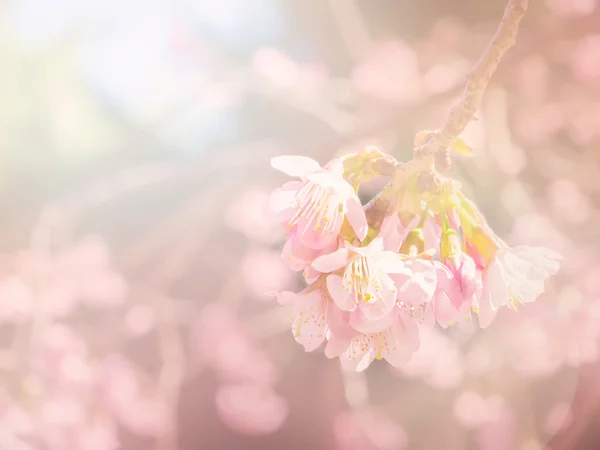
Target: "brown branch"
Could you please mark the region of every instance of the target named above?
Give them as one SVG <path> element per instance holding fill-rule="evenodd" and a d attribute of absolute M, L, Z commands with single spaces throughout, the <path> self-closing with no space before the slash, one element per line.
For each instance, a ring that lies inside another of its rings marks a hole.
<path fill-rule="evenodd" d="M 447 149 L 475 117 L 485 90 L 501 59 L 508 49 L 514 45 L 520 22 L 524 15 L 528 6 L 529 0 L 509 0 L 502 19 L 495 35 L 478 62 L 468 75 L 463 94 L 459 101 L 451 108 L 444 126 L 423 145 L 415 149 L 413 158 L 408 162 L 399 165 L 392 180 L 381 193 L 365 206 L 370 227 L 378 228 L 393 200 L 409 176 L 424 171 L 433 169 L 436 154 Z"/>

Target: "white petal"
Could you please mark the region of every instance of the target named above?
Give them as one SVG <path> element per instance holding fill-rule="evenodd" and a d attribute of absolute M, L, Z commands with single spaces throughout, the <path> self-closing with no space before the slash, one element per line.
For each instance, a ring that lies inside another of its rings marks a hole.
<path fill-rule="evenodd" d="M 348 259 L 349 253 L 348 249 L 344 248 L 340 248 L 332 253 L 320 256 L 313 261 L 311 265 L 315 269 L 322 273 L 330 273 L 344 267 L 348 264 Z"/>
<path fill-rule="evenodd" d="M 285 155 L 274 157 L 270 161 L 273 168 L 293 177 L 303 177 L 313 172 L 321 170 L 321 167 L 318 162 L 308 157 L 303 156 Z"/>

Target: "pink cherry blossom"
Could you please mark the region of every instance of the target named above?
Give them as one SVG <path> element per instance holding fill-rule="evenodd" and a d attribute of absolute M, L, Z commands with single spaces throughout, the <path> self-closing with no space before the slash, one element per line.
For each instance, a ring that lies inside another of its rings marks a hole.
<path fill-rule="evenodd" d="M 386 321 L 388 326 L 381 331 L 369 333 L 362 333 L 349 341 L 348 347 L 340 356 L 341 363 L 346 370 L 363 371 L 376 359 L 386 359 L 393 367 L 398 367 L 407 362 L 419 346 L 419 332 L 418 327 L 408 313 L 396 307 L 394 311 Z"/>
<path fill-rule="evenodd" d="M 384 238 L 384 248 L 391 251 L 398 252 L 409 233 L 417 228 L 421 220 L 418 216 L 414 218 L 406 225 L 402 222 L 398 214 L 396 213 L 386 215 L 383 220 L 380 229 L 379 236 Z M 426 220 L 422 227 L 422 231 L 424 242 L 424 250 L 439 249 L 441 233 L 441 226 L 432 220 Z"/>
<path fill-rule="evenodd" d="M 458 284 L 460 291 L 464 299 L 470 299 L 476 293 L 477 285 L 477 268 L 475 263 L 472 258 L 463 252 L 460 240 L 457 234 L 454 230 L 448 230 L 443 233 L 441 241 L 441 262 L 450 270 Z"/>
<path fill-rule="evenodd" d="M 423 231 L 425 247 L 425 251 L 432 249 L 440 249 L 440 241 L 442 229 L 440 225 L 433 220 L 426 220 L 423 226 Z"/>
<path fill-rule="evenodd" d="M 390 275 L 397 289 L 397 300 L 400 305 L 412 308 L 419 308 L 423 306 L 431 300 L 437 288 L 437 282 L 436 269 L 432 261 L 418 258 L 404 260 L 404 271 L 400 273 Z"/>
<path fill-rule="evenodd" d="M 313 268 L 310 270 L 310 264 L 319 256 L 330 253 L 336 250 L 338 245 L 337 240 L 333 241 L 326 247 L 322 249 L 315 249 L 305 246 L 302 242 L 298 234 L 292 233 L 289 239 L 284 244 L 281 257 L 287 263 L 290 270 L 295 271 L 305 271 L 305 275 L 307 279 L 313 280 L 321 274 Z M 310 272 L 307 271 L 308 268 Z"/>
<path fill-rule="evenodd" d="M 543 247 L 535 247 L 519 246 L 512 248 L 502 248 L 498 250 L 494 258 L 483 272 L 483 288 L 481 296 L 481 302 L 489 302 L 495 310 L 507 304 L 511 309 L 517 309 L 518 305 L 535 301 L 538 296 L 543 292 L 545 280 L 559 270 L 559 260 L 563 258 L 556 253 Z"/>
<path fill-rule="evenodd" d="M 319 257 L 312 264 L 313 268 L 323 273 L 332 273 L 326 277 L 327 288 L 335 304 L 343 311 L 355 311 L 358 307 L 368 320 L 378 320 L 384 318 L 392 309 L 396 302 L 396 287 L 388 274 L 404 272 L 404 265 L 398 254 L 383 249 L 383 238 L 377 238 L 365 247 L 355 247 L 347 243 L 341 248 L 330 254 Z M 332 272 L 343 269 L 341 275 Z"/>
<path fill-rule="evenodd" d="M 292 233 L 297 233 L 301 242 L 308 247 L 321 250 L 336 241 L 346 218 L 360 241 L 366 237 L 368 226 L 362 205 L 352 186 L 345 180 L 339 164 L 332 164 L 327 168 L 323 168 L 315 161 L 307 157 L 297 156 L 279 156 L 271 160 L 271 166 L 291 176 L 300 177 L 302 181 L 289 182 L 272 193 L 270 201 L 271 209 L 278 220 L 285 224 Z"/>
<path fill-rule="evenodd" d="M 395 252 L 398 252 L 402 243 L 406 236 L 406 227 L 403 225 L 398 213 L 385 215 L 380 227 L 379 236 L 383 238 L 384 245 L 384 249 Z"/>
<path fill-rule="evenodd" d="M 434 264 L 436 271 L 437 287 L 432 299 L 431 306 L 432 311 L 438 323 L 445 328 L 455 323 L 461 316 L 461 312 L 464 312 L 463 304 L 465 300 L 460 290 L 459 284 L 450 270 L 444 265 L 435 260 Z"/>
<path fill-rule="evenodd" d="M 283 304 L 292 304 L 295 310 L 295 318 L 292 327 L 293 334 L 296 341 L 302 345 L 307 352 L 315 350 L 324 340 L 329 331 L 328 322 L 330 312 L 335 306 L 331 300 L 328 293 L 324 289 L 314 288 L 308 288 L 298 294 L 290 292 L 283 292 L 278 295 L 278 301 Z"/>
<path fill-rule="evenodd" d="M 490 301 L 482 301 L 483 288 L 482 273 L 479 269 L 477 272 L 477 284 L 476 291 L 471 300 L 471 304 L 473 311 L 477 313 L 480 328 L 487 328 L 492 322 L 496 316 L 498 310 L 493 307 Z"/>

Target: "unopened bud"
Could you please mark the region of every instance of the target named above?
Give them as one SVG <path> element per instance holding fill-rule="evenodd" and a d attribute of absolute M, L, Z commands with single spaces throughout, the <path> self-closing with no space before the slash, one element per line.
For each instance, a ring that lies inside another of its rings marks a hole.
<path fill-rule="evenodd" d="M 489 227 L 475 226 L 476 227 L 465 228 L 466 233 L 468 253 L 481 265 L 487 266 L 492 261 L 501 245 L 498 239 L 494 234 Z"/>
<path fill-rule="evenodd" d="M 401 254 L 412 255 L 416 255 L 424 252 L 425 245 L 423 232 L 421 228 L 417 228 L 409 232 L 401 247 L 400 252 Z"/>
<path fill-rule="evenodd" d="M 440 246 L 440 258 L 443 263 L 446 259 L 456 257 L 462 250 L 461 242 L 457 233 L 453 229 L 448 229 L 443 232 L 441 237 Z"/>

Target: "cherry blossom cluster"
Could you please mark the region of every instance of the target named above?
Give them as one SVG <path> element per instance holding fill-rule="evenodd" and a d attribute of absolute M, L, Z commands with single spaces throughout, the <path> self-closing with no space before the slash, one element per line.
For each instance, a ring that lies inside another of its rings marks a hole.
<path fill-rule="evenodd" d="M 424 189 L 420 172 L 410 176 L 381 221 L 369 220 L 358 196 L 359 185 L 376 177 L 378 163 L 389 163 L 390 157 L 370 147 L 359 153 L 335 159 L 323 167 L 311 158 L 300 156 L 277 156 L 270 161 L 274 168 L 299 180 L 287 182 L 271 194 L 269 206 L 274 219 L 283 226 L 287 238 L 281 255 L 293 271 L 301 271 L 307 286 L 299 293 L 286 291 L 277 293 L 279 303 L 292 305 L 295 311 L 293 336 L 308 352 L 317 349 L 325 342 L 324 351 L 328 358 L 339 357 L 345 369 L 363 371 L 374 359 L 385 359 L 396 368 L 407 362 L 419 346 L 419 327 L 438 325 L 444 328 L 476 316 L 482 328 L 489 325 L 502 306 L 516 310 L 522 304 L 533 302 L 543 292 L 545 280 L 558 271 L 561 256 L 546 248 L 522 246 L 510 247 L 493 232 L 477 208 L 461 191 L 458 183 L 442 176 L 438 177 L 438 189 Z"/>

